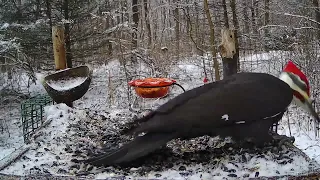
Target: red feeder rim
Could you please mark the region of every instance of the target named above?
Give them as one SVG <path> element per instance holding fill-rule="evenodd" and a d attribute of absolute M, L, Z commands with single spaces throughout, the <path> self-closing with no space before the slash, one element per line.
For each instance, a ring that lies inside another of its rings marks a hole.
<path fill-rule="evenodd" d="M 137 87 L 143 87 L 147 88 L 158 87 L 163 87 L 170 86 L 175 83 L 176 83 L 176 81 L 172 79 L 166 78 L 147 78 L 143 79 L 139 79 L 133 80 L 128 83 L 130 86 Z"/>

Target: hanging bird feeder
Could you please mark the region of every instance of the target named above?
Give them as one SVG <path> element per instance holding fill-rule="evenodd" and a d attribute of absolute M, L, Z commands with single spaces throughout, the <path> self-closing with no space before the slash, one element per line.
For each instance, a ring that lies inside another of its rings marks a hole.
<path fill-rule="evenodd" d="M 168 94 L 170 90 L 170 86 L 175 85 L 179 86 L 184 91 L 185 91 L 183 87 L 181 85 L 177 84 L 175 80 L 167 78 L 146 78 L 144 79 L 139 79 L 133 80 L 128 83 L 130 86 L 134 87 L 135 91 L 137 95 L 143 98 L 159 98 L 164 97 Z"/>

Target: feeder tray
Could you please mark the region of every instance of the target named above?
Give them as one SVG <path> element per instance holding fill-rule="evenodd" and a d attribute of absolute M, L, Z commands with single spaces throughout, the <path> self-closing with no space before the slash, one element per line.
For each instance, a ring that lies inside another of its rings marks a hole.
<path fill-rule="evenodd" d="M 133 80 L 128 83 L 130 86 L 134 87 L 135 91 L 137 95 L 143 98 L 160 98 L 166 96 L 169 92 L 169 87 L 176 84 L 176 81 L 172 79 L 166 78 L 146 78 L 144 79 L 139 79 Z"/>
<path fill-rule="evenodd" d="M 53 74 L 47 76 L 43 79 L 42 83 L 49 96 L 57 103 L 64 103 L 68 105 L 68 106 L 72 106 L 72 102 L 81 98 L 87 91 L 91 82 L 92 71 L 86 66 L 78 66 L 80 67 L 71 68 L 59 71 Z M 59 86 L 58 87 L 59 82 L 64 82 L 67 84 L 63 84 Z M 76 80 L 78 81 L 73 81 Z"/>

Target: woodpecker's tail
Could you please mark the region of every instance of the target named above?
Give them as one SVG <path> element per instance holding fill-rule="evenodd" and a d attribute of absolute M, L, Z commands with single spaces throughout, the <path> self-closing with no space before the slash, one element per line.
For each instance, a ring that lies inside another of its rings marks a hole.
<path fill-rule="evenodd" d="M 144 156 L 153 151 L 159 148 L 175 137 L 175 133 L 149 133 L 142 136 L 138 136 L 132 141 L 124 145 L 118 149 L 110 153 L 101 155 L 101 156 L 94 158 L 86 160 L 86 162 L 96 166 L 120 164 L 129 162 L 138 158 Z"/>

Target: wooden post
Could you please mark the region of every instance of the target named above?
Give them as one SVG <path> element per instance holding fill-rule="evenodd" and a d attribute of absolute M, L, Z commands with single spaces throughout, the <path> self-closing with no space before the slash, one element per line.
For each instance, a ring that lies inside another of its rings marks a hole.
<path fill-rule="evenodd" d="M 67 68 L 66 57 L 65 38 L 64 34 L 64 30 L 62 26 L 53 26 L 52 29 L 52 34 L 53 46 L 55 65 L 55 69 L 56 71 L 60 70 L 65 69 Z M 66 105 L 70 107 L 73 107 L 73 102 L 65 102 Z"/>
<path fill-rule="evenodd" d="M 230 29 L 225 28 L 221 30 L 222 40 L 221 44 L 219 46 L 219 51 L 222 58 L 223 66 L 223 76 L 224 78 L 233 74 L 237 73 L 237 56 L 235 56 L 236 52 L 235 39 L 234 30 L 230 30 Z"/>
<path fill-rule="evenodd" d="M 63 27 L 59 26 L 53 26 L 52 29 L 52 36 L 53 46 L 54 56 L 55 66 L 55 70 L 59 70 L 67 68 L 66 67 L 66 55 L 65 44 L 64 35 L 64 31 Z"/>

